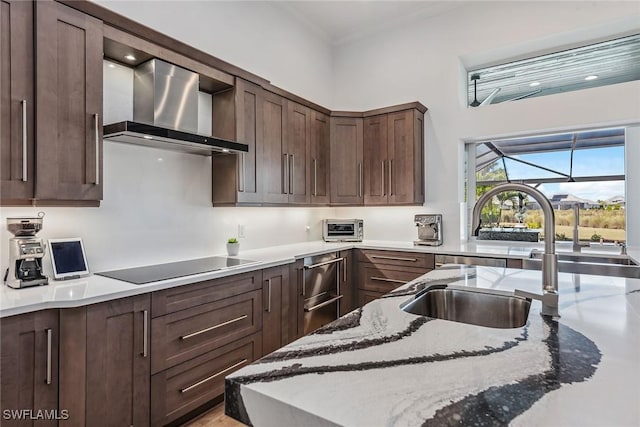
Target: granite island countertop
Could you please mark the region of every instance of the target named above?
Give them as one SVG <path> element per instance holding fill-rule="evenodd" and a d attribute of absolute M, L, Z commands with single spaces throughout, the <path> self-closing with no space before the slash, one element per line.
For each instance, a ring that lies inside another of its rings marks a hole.
<path fill-rule="evenodd" d="M 534 292 L 540 292 L 541 272 L 487 267 L 444 266 L 419 278 L 228 376 L 226 387 L 226 413 L 243 422 L 259 426 L 362 426 L 497 425 L 638 426 L 640 420 L 640 280 L 559 273 L 561 319 L 553 320 L 539 316 L 540 303 L 533 300 L 527 324 L 522 328 L 496 329 L 413 315 L 400 310 L 400 306 L 426 287 L 436 284 L 496 289 L 511 291 L 516 288 Z"/>

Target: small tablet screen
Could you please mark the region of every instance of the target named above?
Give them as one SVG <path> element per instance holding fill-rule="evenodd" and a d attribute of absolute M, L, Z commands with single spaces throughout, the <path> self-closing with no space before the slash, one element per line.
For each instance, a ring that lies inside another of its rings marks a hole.
<path fill-rule="evenodd" d="M 86 272 L 87 269 L 80 241 L 68 241 L 66 242 L 51 242 L 52 259 L 54 260 L 55 265 L 55 269 L 58 275 L 76 272 Z"/>

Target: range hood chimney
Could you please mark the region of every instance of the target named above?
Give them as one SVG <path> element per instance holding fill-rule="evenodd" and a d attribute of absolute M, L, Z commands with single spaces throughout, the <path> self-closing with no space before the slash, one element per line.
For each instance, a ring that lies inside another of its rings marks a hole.
<path fill-rule="evenodd" d="M 199 78 L 198 74 L 155 58 L 139 65 L 134 71 L 134 102 L 133 121 L 125 121 L 104 126 L 104 140 L 185 151 L 197 154 L 210 155 L 214 152 L 248 152 L 248 145 L 212 137 L 197 134 L 198 120 L 198 100 Z"/>

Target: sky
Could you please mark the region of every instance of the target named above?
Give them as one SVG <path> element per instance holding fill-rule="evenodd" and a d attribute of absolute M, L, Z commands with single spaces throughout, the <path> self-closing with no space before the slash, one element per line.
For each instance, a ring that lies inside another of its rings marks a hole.
<path fill-rule="evenodd" d="M 572 176 L 576 177 L 590 176 L 624 175 L 624 146 L 615 147 L 579 150 L 574 151 L 573 168 Z M 625 195 L 625 181 L 602 181 L 600 182 L 582 182 L 547 184 L 543 184 L 538 188 L 549 197 L 558 194 L 568 193 L 578 197 L 595 201 L 608 199 L 612 197 Z M 570 170 L 570 151 L 565 151 L 520 155 L 515 157 L 568 175 Z M 514 180 L 533 178 L 552 178 L 562 176 L 541 169 L 526 165 L 516 161 L 505 159 L 509 179 Z"/>

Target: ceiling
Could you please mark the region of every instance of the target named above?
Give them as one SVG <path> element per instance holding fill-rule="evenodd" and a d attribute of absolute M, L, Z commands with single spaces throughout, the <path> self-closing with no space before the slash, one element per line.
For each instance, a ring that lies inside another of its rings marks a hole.
<path fill-rule="evenodd" d="M 399 26 L 407 22 L 438 15 L 447 11 L 464 6 L 465 2 L 460 1 L 335 1 L 276 1 L 270 2 L 293 16 L 333 45 L 339 45 L 384 30 Z"/>

